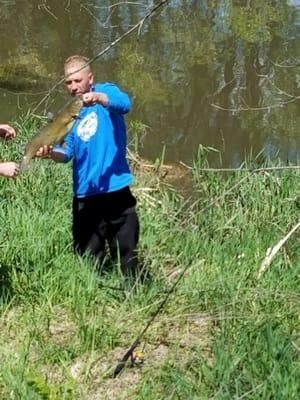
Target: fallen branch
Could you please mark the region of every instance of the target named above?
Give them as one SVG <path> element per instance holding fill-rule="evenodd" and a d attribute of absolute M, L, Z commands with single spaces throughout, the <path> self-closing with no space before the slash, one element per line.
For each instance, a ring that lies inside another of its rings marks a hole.
<path fill-rule="evenodd" d="M 300 96 L 296 96 L 286 101 L 279 103 L 270 104 L 265 106 L 257 107 L 247 107 L 227 108 L 221 105 L 212 103 L 211 106 L 219 110 L 231 112 L 253 111 L 259 111 L 266 110 L 270 111 L 272 109 L 279 108 L 283 107 L 300 99 Z"/>
<path fill-rule="evenodd" d="M 286 165 L 282 166 L 267 167 L 255 168 L 205 168 L 197 168 L 197 172 L 251 172 L 255 173 L 260 172 L 274 171 L 285 170 L 296 170 L 300 169 L 300 165 Z M 192 167 L 186 167 L 192 169 Z"/>
<path fill-rule="evenodd" d="M 273 259 L 281 248 L 292 235 L 300 226 L 300 220 L 284 238 L 283 238 L 274 246 L 270 248 L 268 248 L 265 259 L 263 261 L 258 272 L 257 276 L 258 280 L 270 265 Z"/>

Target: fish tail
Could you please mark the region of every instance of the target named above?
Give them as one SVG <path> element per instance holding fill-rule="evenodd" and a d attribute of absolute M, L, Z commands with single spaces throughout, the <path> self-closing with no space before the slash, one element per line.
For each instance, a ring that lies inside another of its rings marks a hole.
<path fill-rule="evenodd" d="M 27 171 L 29 168 L 30 164 L 30 160 L 25 156 L 24 156 L 22 161 L 20 165 L 20 168 L 21 172 Z"/>

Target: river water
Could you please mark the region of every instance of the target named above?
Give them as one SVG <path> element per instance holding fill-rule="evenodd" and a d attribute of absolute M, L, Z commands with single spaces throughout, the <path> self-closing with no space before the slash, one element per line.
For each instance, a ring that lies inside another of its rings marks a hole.
<path fill-rule="evenodd" d="M 211 152 L 210 161 L 212 166 L 237 167 L 247 158 L 260 155 L 260 158 L 280 158 L 286 163 L 296 162 L 300 155 L 299 113 L 300 59 L 300 1 L 232 0 L 170 0 L 131 34 L 120 40 L 94 62 L 93 67 L 97 81 L 114 81 L 130 94 L 133 100 L 133 109 L 127 118 L 130 139 L 134 128 L 139 131 L 140 149 L 143 156 L 153 160 L 163 154 L 168 162 L 192 162 L 200 145 L 218 150 Z M 12 121 L 28 111 L 40 114 L 58 109 L 67 98 L 63 84 L 55 88 L 46 100 L 45 95 L 60 81 L 64 59 L 77 52 L 90 58 L 95 57 L 139 22 L 159 1 L 133 1 L 91 0 L 87 2 L 75 0 L 0 0 L 0 95 L 1 123 Z"/>

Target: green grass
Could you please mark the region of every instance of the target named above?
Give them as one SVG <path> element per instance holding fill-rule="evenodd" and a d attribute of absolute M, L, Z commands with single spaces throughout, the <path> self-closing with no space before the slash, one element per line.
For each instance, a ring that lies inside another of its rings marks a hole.
<path fill-rule="evenodd" d="M 78 258 L 72 252 L 71 221 L 72 181 L 70 165 L 58 165 L 46 160 L 34 160 L 30 170 L 14 180 L 0 179 L 0 260 L 1 282 L 0 313 L 0 399 L 6 399 L 287 399 L 298 399 L 300 391 L 299 281 L 300 259 L 299 231 L 295 233 L 278 253 L 265 273 L 258 280 L 257 273 L 268 248 L 276 244 L 299 220 L 300 174 L 298 170 L 253 173 L 242 171 L 231 174 L 201 172 L 206 163 L 206 150 L 201 147 L 191 171 L 191 192 L 187 195 L 167 184 L 162 163 L 156 163 L 153 169 L 135 161 L 136 183 L 133 189 L 138 199 L 138 211 L 141 224 L 140 259 L 152 278 L 145 284 L 136 286 L 129 295 L 122 291 L 122 277 L 118 265 L 112 265 L 111 272 L 99 275 L 95 269 L 92 260 Z M 189 267 L 166 306 L 147 331 L 139 347 L 146 357 L 142 366 L 127 365 L 122 374 L 112 380 L 110 374 L 166 295 L 181 271 Z M 41 122 L 38 118 L 25 117 L 17 123 L 19 136 L 16 141 L 1 145 L 1 158 L 20 160 L 23 146 Z M 256 167 L 255 160 L 248 164 Z"/>

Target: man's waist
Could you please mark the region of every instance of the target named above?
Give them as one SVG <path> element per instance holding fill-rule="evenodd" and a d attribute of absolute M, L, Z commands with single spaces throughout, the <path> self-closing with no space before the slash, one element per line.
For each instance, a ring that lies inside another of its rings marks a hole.
<path fill-rule="evenodd" d="M 112 214 L 117 214 L 125 210 L 129 209 L 134 208 L 136 204 L 136 200 L 130 189 L 128 185 L 122 189 L 106 193 L 101 193 L 83 197 L 74 197 L 74 202 L 79 208 L 86 207 L 97 208 L 103 212 Z"/>

